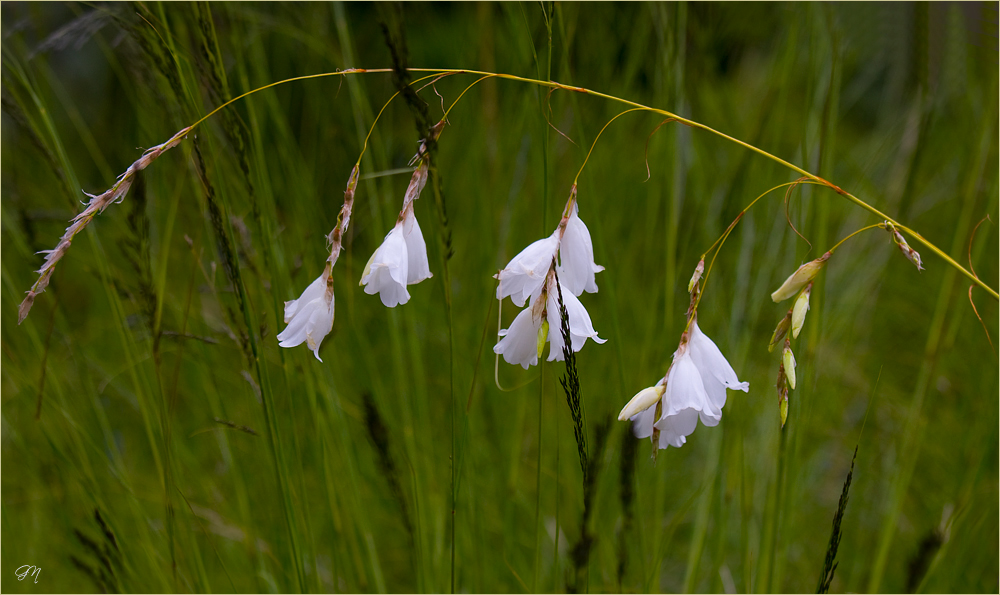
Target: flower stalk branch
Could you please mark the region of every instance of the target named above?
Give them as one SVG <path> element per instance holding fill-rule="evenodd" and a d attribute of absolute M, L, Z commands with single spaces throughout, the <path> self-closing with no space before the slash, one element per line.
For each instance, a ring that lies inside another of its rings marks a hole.
<path fill-rule="evenodd" d="M 1000 294 L 919 233 L 901 224 L 868 203 L 828 181 L 766 151 L 701 123 L 683 117 L 666 110 L 648 106 L 609 94 L 553 81 L 546 81 L 507 74 L 465 69 L 407 68 L 406 72 L 430 74 L 418 81 L 443 75 L 470 74 L 482 76 L 479 82 L 488 78 L 497 78 L 585 94 L 628 105 L 632 107 L 611 120 L 631 111 L 646 111 L 658 114 L 691 127 L 706 131 L 754 152 L 798 173 L 813 183 L 826 186 L 853 203 L 875 215 L 881 220 L 908 234 L 988 293 L 996 300 L 1000 301 Z M 149 150 L 126 170 L 112 188 L 100 195 L 93 197 L 85 210 L 75 217 L 56 247 L 46 253 L 46 261 L 38 272 L 40 276 L 19 308 L 19 325 L 28 314 L 35 298 L 48 285 L 55 265 L 65 254 L 76 234 L 108 205 L 124 198 L 135 174 L 146 167 L 163 152 L 175 146 L 202 123 L 233 103 L 261 91 L 292 82 L 335 76 L 377 73 L 394 73 L 392 68 L 367 69 L 351 68 L 343 70 L 293 77 L 270 83 L 243 93 L 216 107 L 191 125 L 178 132 L 168 141 Z M 801 178 L 791 184 L 802 183 Z"/>

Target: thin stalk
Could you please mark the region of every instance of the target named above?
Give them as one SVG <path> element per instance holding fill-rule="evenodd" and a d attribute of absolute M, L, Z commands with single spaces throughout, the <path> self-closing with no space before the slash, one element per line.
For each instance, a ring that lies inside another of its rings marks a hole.
<path fill-rule="evenodd" d="M 885 227 L 884 223 L 877 223 L 859 229 L 845 237 L 838 242 L 831 248 L 827 251 L 831 254 L 842 244 L 853 237 L 865 231 L 876 228 L 880 228 L 884 229 Z"/>
<path fill-rule="evenodd" d="M 407 71 L 443 74 L 476 74 L 487 78 L 492 77 L 522 82 L 551 88 L 578 92 L 629 105 L 634 108 L 666 116 L 691 127 L 700 129 L 718 136 L 761 155 L 794 171 L 813 182 L 827 186 L 851 202 L 910 234 L 913 238 L 933 252 L 975 284 L 982 288 L 996 300 L 1000 302 L 1000 296 L 997 292 L 920 234 L 898 222 L 869 204 L 828 181 L 770 153 L 698 122 L 684 118 L 671 112 L 592 90 L 551 81 L 544 81 L 500 73 L 461 69 L 408 68 Z M 179 137 L 190 133 L 203 122 L 224 108 L 241 99 L 263 90 L 291 82 L 339 75 L 392 72 L 392 69 L 355 69 L 346 70 L 294 77 L 271 83 L 244 93 L 220 105 L 179 133 L 169 142 L 156 148 L 161 152 L 173 147 L 181 141 Z M 22 305 L 21 319 L 26 316 L 35 294 L 31 293 Z M 43 277 L 37 284 L 48 279 Z M 123 196 L 127 188 L 121 191 Z"/>

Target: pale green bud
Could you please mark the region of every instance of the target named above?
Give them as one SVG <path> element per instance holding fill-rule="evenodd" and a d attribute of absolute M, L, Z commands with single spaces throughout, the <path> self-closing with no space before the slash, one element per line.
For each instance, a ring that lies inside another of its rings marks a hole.
<path fill-rule="evenodd" d="M 809 303 L 812 286 L 810 282 L 799 294 L 794 303 L 792 312 L 791 329 L 792 337 L 797 338 L 801 330 L 806 314 L 809 309 Z"/>
<path fill-rule="evenodd" d="M 796 372 L 795 374 L 796 363 L 794 355 L 789 345 L 786 343 L 782 356 L 782 360 L 788 385 L 791 389 L 795 389 L 796 385 Z"/>
<path fill-rule="evenodd" d="M 549 329 L 549 324 L 547 318 L 543 320 L 537 335 L 537 357 L 541 359 L 548 337 Z"/>
<path fill-rule="evenodd" d="M 790 276 L 785 281 L 779 288 L 771 294 L 772 300 L 777 303 L 782 301 L 791 297 L 801 290 L 806 284 L 813 280 L 822 269 L 826 262 L 830 257 L 832 253 L 828 252 L 821 257 L 802 265 Z"/>
<path fill-rule="evenodd" d="M 619 421 L 625 421 L 654 405 L 658 402 L 665 392 L 665 385 L 658 385 L 644 389 L 635 395 L 626 405 L 621 411 L 618 417 Z"/>

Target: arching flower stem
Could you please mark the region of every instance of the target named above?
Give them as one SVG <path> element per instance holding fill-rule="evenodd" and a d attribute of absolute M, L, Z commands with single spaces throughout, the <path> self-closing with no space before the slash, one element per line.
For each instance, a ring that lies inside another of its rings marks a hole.
<path fill-rule="evenodd" d="M 983 289 L 996 300 L 1000 301 L 1000 294 L 920 234 L 906 227 L 866 202 L 826 180 L 764 150 L 698 122 L 683 117 L 666 110 L 651 107 L 622 98 L 581 87 L 572 86 L 552 81 L 545 81 L 508 74 L 465 69 L 407 68 L 410 73 L 430 73 L 419 80 L 447 75 L 464 74 L 480 75 L 482 80 L 489 78 L 497 78 L 585 94 L 624 104 L 633 107 L 612 119 L 631 111 L 647 111 L 661 115 L 691 127 L 700 129 L 720 137 L 782 165 L 800 174 L 811 183 L 827 186 L 846 199 L 905 232 Z M 293 77 L 270 83 L 243 93 L 225 102 L 173 136 L 169 141 L 156 147 L 156 154 L 145 154 L 133 166 L 141 163 L 143 168 L 161 153 L 177 145 L 182 138 L 217 113 L 235 102 L 261 91 L 292 82 L 335 76 L 376 73 L 392 73 L 392 68 L 371 69 L 352 68 L 343 70 Z M 71 240 L 64 238 L 56 249 L 49 251 L 46 266 L 39 272 L 40 276 L 19 308 L 19 323 L 26 317 L 36 296 L 44 290 L 55 264 L 65 252 Z M 107 200 L 108 204 L 122 199 L 127 191 L 127 171 L 115 186 L 100 197 L 113 196 L 114 200 Z M 77 222 L 75 232 L 81 231 L 97 212 Z M 341 229 L 341 235 L 346 229 L 349 218 L 349 211 Z M 66 232 L 71 237 L 76 233 Z M 804 183 L 803 179 L 793 183 Z"/>
<path fill-rule="evenodd" d="M 810 184 L 823 185 L 811 180 L 805 180 L 801 179 L 790 182 L 783 183 L 769 189 L 758 196 L 745 206 L 723 233 L 705 252 L 702 256 L 702 261 L 708 254 L 713 253 L 702 278 L 700 288 L 693 296 L 692 304 L 689 309 L 689 312 L 696 312 L 699 303 L 706 284 L 712 270 L 715 261 L 723 245 L 735 227 L 752 207 L 765 196 L 781 188 L 790 187 L 805 183 Z M 689 315 L 688 328 L 690 325 L 690 317 Z"/>
<path fill-rule="evenodd" d="M 855 231 L 842 239 L 827 251 L 832 254 L 838 247 L 849 239 L 865 231 L 872 229 L 878 228 L 885 229 L 885 224 L 882 222 L 863 227 Z"/>

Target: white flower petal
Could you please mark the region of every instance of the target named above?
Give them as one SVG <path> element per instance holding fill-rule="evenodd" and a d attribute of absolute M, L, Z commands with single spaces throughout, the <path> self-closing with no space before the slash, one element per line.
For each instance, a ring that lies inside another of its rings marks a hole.
<path fill-rule="evenodd" d="M 287 325 L 302 306 L 323 295 L 326 289 L 326 274 L 325 272 L 310 284 L 298 299 L 285 302 L 284 313 L 284 321 Z"/>
<path fill-rule="evenodd" d="M 316 359 L 322 362 L 322 360 L 319 356 L 319 350 L 322 342 L 325 337 L 332 329 L 334 317 L 334 301 L 331 300 L 328 308 L 322 307 L 326 304 L 319 304 L 310 315 L 309 322 L 306 328 L 306 342 L 308 346 L 314 353 Z"/>
<path fill-rule="evenodd" d="M 578 296 L 585 292 L 596 293 L 598 289 L 595 279 L 595 273 L 605 270 L 603 266 L 595 265 L 593 247 L 590 233 L 587 227 L 578 215 L 578 205 L 574 203 L 572 213 L 568 221 L 560 246 L 560 280 L 574 295 Z"/>
<path fill-rule="evenodd" d="M 593 327 L 589 314 L 578 298 L 572 294 L 566 286 L 560 282 L 562 289 L 562 295 L 569 319 L 572 350 L 579 353 L 588 338 L 593 339 L 598 345 L 607 341 L 599 337 Z M 549 324 L 549 331 L 550 353 L 547 361 L 563 361 L 562 349 L 563 345 L 558 299 L 558 294 L 554 291 L 550 290 L 548 294 L 547 313 Z"/>
<path fill-rule="evenodd" d="M 299 299 L 286 302 L 285 308 L 287 327 L 277 335 L 280 347 L 291 348 L 299 345 L 305 342 L 317 358 L 322 361 L 318 354 L 321 343 L 325 337 L 332 329 L 335 305 L 332 292 L 327 295 L 326 282 L 326 272 L 308 287 Z M 323 290 L 313 299 L 306 302 L 305 298 L 318 294 L 316 289 L 319 282 Z"/>
<path fill-rule="evenodd" d="M 536 319 L 532 316 L 532 308 L 528 307 L 521 311 L 508 328 L 500 332 L 502 338 L 494 347 L 494 352 L 502 356 L 507 363 L 521 365 L 527 370 L 529 366 L 537 364 L 537 336 L 542 322 L 540 317 Z"/>
<path fill-rule="evenodd" d="M 723 355 L 715 343 L 700 330 L 695 320 L 692 325 L 689 347 L 693 361 L 702 373 L 703 379 L 707 388 L 712 377 L 727 388 L 747 392 L 749 388 L 749 383 L 740 381 L 732 367 Z M 725 397 L 723 393 L 722 402 L 717 404 L 720 408 L 725 402 Z"/>
<path fill-rule="evenodd" d="M 513 258 L 499 274 L 499 285 L 497 291 L 497 300 L 510 296 L 515 305 L 522 306 L 527 298 L 538 292 L 545 281 L 559 243 L 558 231 L 547 238 L 532 243 Z"/>
<path fill-rule="evenodd" d="M 632 423 L 632 429 L 635 437 L 640 439 L 650 437 L 653 431 L 656 418 L 656 407 L 652 406 L 634 415 L 629 418 Z"/>
<path fill-rule="evenodd" d="M 665 399 L 667 404 L 663 416 L 670 416 L 684 409 L 692 409 L 696 411 L 713 410 L 711 406 L 699 372 L 692 359 L 689 350 L 682 348 L 680 354 L 675 354 L 674 360 L 667 378 Z"/>
<path fill-rule="evenodd" d="M 362 278 L 361 282 L 365 287 L 365 292 L 371 295 L 379 293 L 381 300 L 385 306 L 390 307 L 406 303 L 410 296 L 406 289 L 408 273 L 408 258 L 406 242 L 403 236 L 403 226 L 401 222 L 397 222 L 396 226 L 387 234 L 382 244 L 375 252 L 367 267 L 368 273 Z"/>
<path fill-rule="evenodd" d="M 407 285 L 416 284 L 432 276 L 429 266 L 426 245 L 420 228 L 414 213 L 411 208 L 404 217 L 403 232 L 408 258 Z"/>
<path fill-rule="evenodd" d="M 663 416 L 655 425 L 656 429 L 660 430 L 658 449 L 664 449 L 668 446 L 681 447 L 686 441 L 686 437 L 693 433 L 696 428 L 699 414 L 696 410 L 688 408 L 677 411 L 669 415 Z"/>

